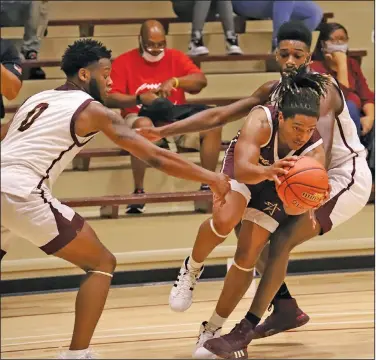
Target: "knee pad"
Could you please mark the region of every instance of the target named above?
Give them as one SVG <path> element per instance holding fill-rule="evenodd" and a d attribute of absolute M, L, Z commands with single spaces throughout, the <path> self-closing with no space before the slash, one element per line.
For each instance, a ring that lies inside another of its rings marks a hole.
<path fill-rule="evenodd" d="M 214 226 L 213 218 L 211 218 L 210 221 L 210 225 L 211 229 L 215 235 L 221 238 L 227 238 L 230 233 L 226 235 L 222 235 L 217 232 Z"/>
<path fill-rule="evenodd" d="M 88 270 L 87 273 L 94 273 L 104 275 L 112 278 L 113 276 L 113 274 L 105 272 L 94 270 Z"/>
<path fill-rule="evenodd" d="M 253 267 L 249 269 L 244 268 L 239 266 L 236 262 L 234 258 L 233 262 L 234 266 L 238 268 L 240 270 L 246 272 L 252 272 L 254 271 L 254 267 Z"/>

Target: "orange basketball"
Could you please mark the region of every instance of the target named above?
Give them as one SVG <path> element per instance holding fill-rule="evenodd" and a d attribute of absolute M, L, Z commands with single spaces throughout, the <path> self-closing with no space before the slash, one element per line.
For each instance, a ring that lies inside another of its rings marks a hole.
<path fill-rule="evenodd" d="M 320 204 L 329 188 L 329 181 L 327 172 L 323 166 L 316 160 L 310 157 L 301 157 L 296 162 L 294 166 L 289 170 L 288 174 L 279 177 L 281 184 L 277 188 L 277 192 L 281 200 L 290 208 L 296 208 L 300 210 L 307 210 L 315 207 Z"/>

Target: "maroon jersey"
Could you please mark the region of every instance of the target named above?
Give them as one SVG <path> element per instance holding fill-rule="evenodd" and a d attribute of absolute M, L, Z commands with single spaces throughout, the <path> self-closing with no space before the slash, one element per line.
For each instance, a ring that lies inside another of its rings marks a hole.
<path fill-rule="evenodd" d="M 256 209 L 270 217 L 280 224 L 287 219 L 288 215 L 285 213 L 282 202 L 277 194 L 274 181 L 265 180 L 257 184 L 245 184 L 251 192 L 251 198 L 247 206 L 249 208 Z M 273 106 L 257 106 L 265 110 L 271 129 L 271 135 L 267 142 L 261 146 L 259 161 L 259 166 L 269 166 L 279 159 L 278 154 L 278 127 L 279 125 L 277 109 Z M 221 171 L 234 179 L 234 156 L 235 148 L 240 134 L 240 130 L 237 135 L 231 142 L 225 154 Z M 322 144 L 322 140 L 316 129 L 310 139 L 303 147 L 296 151 L 292 150 L 288 155 L 292 155 L 303 156 L 315 148 Z"/>
<path fill-rule="evenodd" d="M 269 166 L 279 159 L 278 154 L 278 129 L 279 125 L 277 109 L 272 104 L 267 106 L 257 106 L 257 108 L 262 108 L 265 110 L 271 129 L 271 134 L 269 139 L 266 143 L 262 145 L 260 151 L 259 164 L 263 166 Z M 225 153 L 223 161 L 221 171 L 231 177 L 230 178 L 234 179 L 234 155 L 236 144 L 240 135 L 240 130 L 235 138 L 231 141 L 229 146 Z M 293 155 L 302 156 L 318 146 L 323 142 L 317 130 L 315 130 L 310 139 L 303 147 L 296 151 L 292 150 L 288 155 Z"/>

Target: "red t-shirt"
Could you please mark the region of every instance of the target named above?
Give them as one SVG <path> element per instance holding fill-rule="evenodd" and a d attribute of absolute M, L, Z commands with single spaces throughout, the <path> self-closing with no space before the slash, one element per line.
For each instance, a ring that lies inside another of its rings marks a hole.
<path fill-rule="evenodd" d="M 194 73 L 200 73 L 201 71 L 191 60 L 188 56 L 176 49 L 165 49 L 165 56 L 158 62 L 147 62 L 140 54 L 138 49 L 134 49 L 121 55 L 114 60 L 112 64 L 111 78 L 113 82 L 111 93 L 120 93 L 130 95 L 135 95 L 143 93 L 156 88 L 163 82 L 173 77 L 182 77 Z M 175 104 L 184 104 L 186 101 L 183 89 L 179 88 L 173 90 L 169 100 Z M 130 113 L 138 113 L 141 106 L 136 106 L 122 110 L 122 117 Z"/>
<path fill-rule="evenodd" d="M 348 56 L 347 60 L 348 68 L 348 75 L 349 87 L 340 84 L 340 88 L 344 94 L 346 100 L 352 100 L 360 110 L 363 106 L 368 103 L 374 103 L 374 94 L 369 88 L 366 80 L 361 69 L 359 63 L 354 59 Z M 337 78 L 337 74 L 326 66 L 324 62 L 319 61 L 315 60 L 310 66 L 311 70 L 318 72 L 331 74 L 335 78 Z"/>

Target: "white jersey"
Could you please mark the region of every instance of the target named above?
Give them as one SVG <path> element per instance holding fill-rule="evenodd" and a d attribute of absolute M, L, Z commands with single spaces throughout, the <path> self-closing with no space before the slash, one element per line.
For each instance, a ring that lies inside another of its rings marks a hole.
<path fill-rule="evenodd" d="M 349 113 L 346 103 L 345 98 L 336 81 L 331 76 L 331 79 L 339 92 L 342 98 L 344 106 L 342 111 L 339 115 L 335 117 L 333 133 L 331 137 L 331 123 L 332 119 L 320 118 L 317 123 L 317 129 L 323 139 L 323 143 L 329 163 L 328 166 L 328 170 L 338 167 L 346 162 L 350 159 L 356 156 L 367 157 L 367 151 L 360 141 L 355 124 Z M 271 103 L 275 103 L 275 98 L 273 93 L 271 96 Z M 330 150 L 330 142 L 332 142 L 332 146 Z"/>
<path fill-rule="evenodd" d="M 356 125 L 351 117 L 343 94 L 336 83 L 335 85 L 340 93 L 343 101 L 343 111 L 337 116 L 335 118 L 332 140 L 332 146 L 329 154 L 327 154 L 329 161 L 328 169 L 332 169 L 340 166 L 349 160 L 356 156 L 367 157 L 367 152 L 365 148 L 362 144 L 357 133 Z M 317 122 L 317 129 L 323 138 L 325 150 L 327 147 L 324 140 L 328 137 L 324 134 L 329 134 L 331 131 L 331 122 L 324 118 Z"/>
<path fill-rule="evenodd" d="M 54 90 L 48 90 L 37 94 L 27 99 L 15 115 L 5 138 L 1 143 L 1 192 L 12 194 L 22 197 L 26 197 L 36 188 L 45 184 L 51 189 L 53 184 L 61 173 L 86 143 L 94 137 L 94 133 L 86 137 L 81 137 L 75 134 L 75 120 L 80 112 L 94 99 L 84 91 L 70 89 L 68 84 Z"/>

